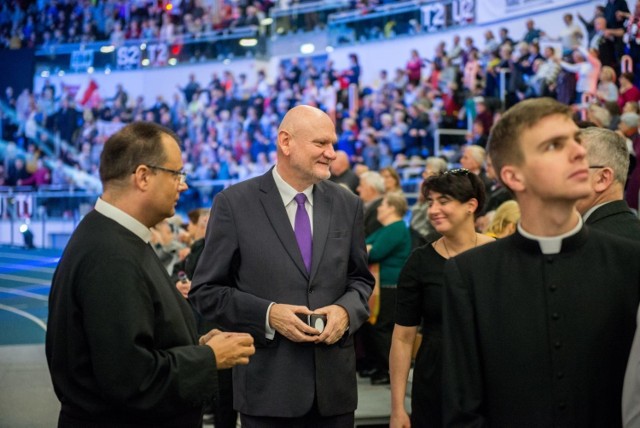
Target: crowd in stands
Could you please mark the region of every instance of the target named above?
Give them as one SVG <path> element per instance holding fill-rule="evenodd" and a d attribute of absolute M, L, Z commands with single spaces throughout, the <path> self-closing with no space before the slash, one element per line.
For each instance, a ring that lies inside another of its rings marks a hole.
<path fill-rule="evenodd" d="M 514 41 L 506 28 L 486 31 L 484 45 L 478 46 L 473 38 L 455 36 L 448 42 L 442 41 L 430 56 L 413 49 L 407 60 L 399 59 L 394 70 L 380 70 L 377 80 L 366 86 L 360 82 L 361 66 L 357 54 L 351 54 L 349 68 L 337 71 L 330 59 L 320 68 L 309 58 L 293 58 L 272 77 L 260 69 L 254 79 L 227 69 L 221 76 L 213 72 L 208 82 L 198 81 L 193 73 L 177 86 L 173 99 L 132 97 L 121 83 L 114 94 L 95 94 L 81 105 L 67 88 L 57 88 L 47 81 L 39 93 L 32 93 L 27 89 L 17 95 L 8 87 L 0 99 L 16 113 L 16 118 L 2 120 L 2 138 L 16 145 L 6 150 L 0 166 L 0 185 L 61 183 L 96 176 L 101 147 L 107 136 L 103 129 L 105 123 L 116 126 L 136 120 L 154 121 L 174 130 L 181 139 L 189 181 L 243 179 L 264 173 L 275 161 L 275 142 L 278 123 L 288 109 L 299 103 L 321 107 L 335 120 L 338 137 L 336 149 L 346 152 L 351 165 L 358 164 L 375 171 L 391 166 L 397 167 L 422 165 L 426 157 L 434 153 L 434 130 L 438 128 L 468 128 L 467 144 L 485 147 L 491 127 L 504 109 L 526 98 L 548 96 L 576 106 L 576 114 L 583 119 L 614 130 L 620 128 L 630 140 L 637 138 L 637 120 L 640 91 L 637 86 L 640 75 L 631 71 L 618 74 L 623 54 L 630 54 L 637 64 L 638 38 L 629 36 L 628 32 L 636 31 L 640 7 L 630 14 L 624 1 L 596 7 L 592 19 L 565 14 L 566 28 L 555 34 L 537 27 L 530 19 L 519 41 Z M 129 11 L 124 15 L 132 17 L 139 8 L 154 12 L 135 3 L 96 2 L 101 7 L 120 5 Z M 348 104 L 349 85 L 356 85 L 360 95 L 356 109 Z M 447 160 L 455 164 L 464 153 L 455 150 Z M 199 2 L 182 2 L 184 11 L 199 7 Z M 48 151 L 59 153 L 59 159 L 42 159 Z M 57 136 L 67 144 L 60 149 L 53 143 Z M 63 165 L 70 165 L 74 174 L 65 173 Z M 267 7 L 267 2 L 253 2 L 253 6 Z M 62 3 L 52 2 L 50 8 L 62 7 Z M 4 4 L 5 19 L 11 6 Z M 499 91 L 503 79 L 505 94 Z M 85 11 L 94 7 L 87 1 Z"/>
<path fill-rule="evenodd" d="M 136 1 L 106 0 L 91 1 L 83 0 L 41 2 L 31 1 L 6 1 L 0 7 L 0 49 L 18 49 L 22 47 L 36 48 L 65 43 L 85 43 L 97 41 L 110 41 L 115 45 L 121 45 L 124 41 L 132 39 L 158 39 L 171 42 L 178 38 L 196 38 L 207 32 L 218 32 L 239 27 L 258 26 L 275 2 L 268 0 L 208 2 L 201 0 L 170 1 L 140 0 Z"/>
<path fill-rule="evenodd" d="M 129 2 L 118 0 L 75 0 L 42 2 L 34 0 L 21 1 L 11 0 L 0 4 L 0 49 L 13 49 L 43 47 L 67 43 L 86 43 L 100 41 L 110 41 L 117 46 L 128 40 L 144 40 L 157 39 L 168 42 L 191 38 L 196 39 L 207 33 L 218 33 L 242 27 L 257 27 L 275 5 L 283 9 L 318 0 L 218 0 L 214 1 L 198 0 L 170 1 L 138 0 Z M 295 15 L 285 27 L 311 29 L 325 24 L 319 20 L 316 13 Z M 367 13 L 379 5 L 392 2 L 388 0 L 352 0 L 347 8 Z"/>

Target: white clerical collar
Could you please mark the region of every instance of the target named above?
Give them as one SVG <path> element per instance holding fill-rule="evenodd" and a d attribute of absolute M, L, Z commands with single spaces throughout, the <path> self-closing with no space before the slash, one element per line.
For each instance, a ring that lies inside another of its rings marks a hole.
<path fill-rule="evenodd" d="M 294 200 L 294 198 L 299 192 L 284 180 L 280 175 L 277 170 L 277 166 L 272 169 L 272 174 L 277 188 L 283 201 L 283 204 L 286 206 Z M 313 184 L 303 191 L 310 205 L 313 207 Z"/>
<path fill-rule="evenodd" d="M 524 237 L 538 242 L 542 253 L 546 255 L 556 254 L 560 253 L 562 246 L 562 240 L 578 233 L 583 225 L 583 219 L 578 214 L 578 223 L 573 229 L 561 235 L 550 237 L 546 237 L 534 235 L 525 231 L 522 227 L 519 221 L 517 225 L 518 231 Z"/>
<path fill-rule="evenodd" d="M 101 214 L 113 220 L 136 235 L 146 243 L 149 243 L 151 236 L 151 231 L 144 225 L 133 217 L 123 211 L 100 198 L 97 199 L 95 206 L 95 210 Z"/>

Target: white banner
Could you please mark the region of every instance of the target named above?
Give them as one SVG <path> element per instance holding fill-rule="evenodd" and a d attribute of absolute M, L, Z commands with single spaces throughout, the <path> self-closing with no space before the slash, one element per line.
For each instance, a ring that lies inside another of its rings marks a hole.
<path fill-rule="evenodd" d="M 102 120 L 98 120 L 96 123 L 97 130 L 99 135 L 102 136 L 109 137 L 113 134 L 119 130 L 127 124 L 120 122 L 110 122 Z"/>
<path fill-rule="evenodd" d="M 518 17 L 529 15 L 536 12 L 540 12 L 570 5 L 584 3 L 584 1 L 568 0 L 477 0 L 478 6 L 476 9 L 476 22 L 479 24 L 485 24 L 497 21 L 504 21 Z"/>

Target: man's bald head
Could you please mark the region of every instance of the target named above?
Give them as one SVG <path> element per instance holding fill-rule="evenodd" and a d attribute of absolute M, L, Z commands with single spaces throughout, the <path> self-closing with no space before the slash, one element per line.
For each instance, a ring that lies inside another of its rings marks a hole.
<path fill-rule="evenodd" d="M 349 169 L 350 165 L 348 154 L 344 151 L 340 150 L 336 152 L 336 156 L 335 160 L 331 164 L 331 171 L 333 175 L 338 176 L 342 175 L 345 171 Z"/>
<path fill-rule="evenodd" d="M 326 113 L 314 107 L 302 105 L 290 109 L 283 119 L 278 130 L 278 163 L 277 170 L 284 180 L 297 190 L 302 191 L 311 185 L 330 177 L 329 166 L 336 156 L 333 146 L 337 139 L 334 124 Z"/>
<path fill-rule="evenodd" d="M 333 125 L 333 123 L 327 114 L 317 108 L 306 105 L 298 105 L 289 110 L 284 116 L 278 129 L 278 134 L 282 131 L 288 132 L 289 134 L 294 135 L 298 131 L 307 127 L 311 126 L 312 123 L 326 123 L 327 121 Z"/>

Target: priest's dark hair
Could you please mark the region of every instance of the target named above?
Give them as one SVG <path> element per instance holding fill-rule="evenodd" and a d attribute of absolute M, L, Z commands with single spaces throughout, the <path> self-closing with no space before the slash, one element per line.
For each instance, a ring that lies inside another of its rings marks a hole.
<path fill-rule="evenodd" d="M 168 160 L 162 142 L 162 137 L 165 133 L 177 142 L 180 140 L 172 130 L 151 122 L 134 122 L 124 127 L 111 136 L 106 142 L 101 155 L 99 173 L 103 184 L 116 180 L 123 180 L 132 174 L 139 165 L 162 165 Z"/>

